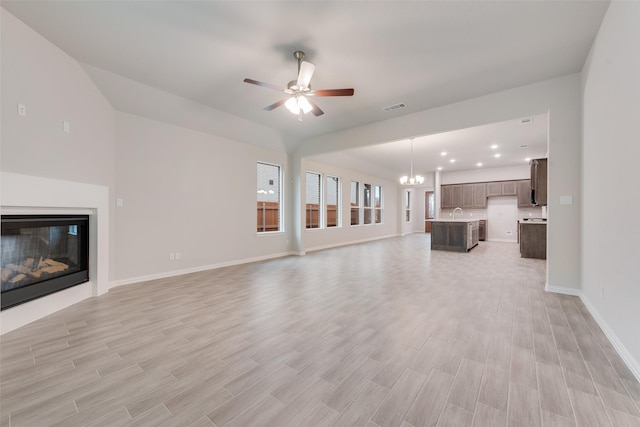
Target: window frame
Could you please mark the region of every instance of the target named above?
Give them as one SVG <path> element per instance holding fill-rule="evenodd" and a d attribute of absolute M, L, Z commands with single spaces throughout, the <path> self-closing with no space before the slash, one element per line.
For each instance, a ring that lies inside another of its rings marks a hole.
<path fill-rule="evenodd" d="M 318 230 L 324 228 L 323 201 L 323 193 L 324 189 L 323 182 L 323 174 L 315 171 L 305 171 L 305 201 L 304 205 L 305 217 L 305 230 Z M 317 210 L 318 218 L 316 227 L 313 227 L 313 216 L 314 210 L 311 208 L 309 216 L 307 211 L 309 203 L 308 202 L 308 179 L 309 175 L 314 175 L 318 177 L 317 181 L 318 183 L 318 206 Z"/>
<path fill-rule="evenodd" d="M 411 207 L 412 203 L 411 190 L 405 190 L 405 202 L 404 206 L 405 214 L 405 223 L 411 223 L 412 221 L 412 211 Z"/>
<path fill-rule="evenodd" d="M 373 222 L 375 224 L 384 224 L 383 217 L 383 211 L 384 197 L 383 186 L 381 185 L 374 184 L 373 189 L 373 211 L 374 215 Z M 377 197 L 376 195 L 376 190 L 380 191 Z"/>
<path fill-rule="evenodd" d="M 361 193 L 361 183 L 356 180 L 350 180 L 350 198 L 349 202 L 350 210 L 350 226 L 358 226 L 362 225 L 361 216 L 361 209 L 362 205 L 360 191 Z M 353 224 L 354 214 L 353 216 L 354 210 L 356 213 L 355 218 L 357 221 L 357 223 Z M 353 205 L 353 197 L 355 194 L 355 205 Z M 355 193 L 354 191 L 353 184 L 355 184 Z"/>
<path fill-rule="evenodd" d="M 325 228 L 342 228 L 342 214 L 341 212 L 342 208 L 341 197 L 342 191 L 341 178 L 337 176 L 327 174 L 324 176 L 325 188 L 325 201 L 324 205 L 325 217 Z M 335 220 L 335 225 L 329 225 L 329 186 L 329 180 L 335 180 L 336 197 L 335 212 L 336 217 Z"/>
<path fill-rule="evenodd" d="M 278 199 L 278 230 L 266 230 L 260 231 L 256 226 L 256 234 L 260 236 L 285 232 L 284 226 L 285 222 L 284 214 L 284 196 L 283 191 L 284 173 L 284 169 L 282 165 L 264 161 L 256 161 L 256 183 L 258 188 L 258 169 L 261 165 L 274 167 L 278 168 L 277 180 L 278 179 L 277 185 Z M 266 220 L 263 220 L 263 228 L 264 230 Z M 260 203 L 260 200 L 256 199 L 257 203 Z M 262 189 L 257 188 L 257 192 Z"/>

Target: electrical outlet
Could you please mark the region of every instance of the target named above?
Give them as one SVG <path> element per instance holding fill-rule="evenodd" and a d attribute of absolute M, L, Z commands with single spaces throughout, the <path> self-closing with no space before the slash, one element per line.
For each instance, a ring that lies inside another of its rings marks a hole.
<path fill-rule="evenodd" d="M 176 252 L 175 254 L 175 258 L 176 260 L 180 260 L 181 258 L 181 254 L 180 252 Z"/>
<path fill-rule="evenodd" d="M 19 116 L 21 116 L 25 117 L 26 115 L 26 106 L 23 104 L 18 104 L 17 107 L 17 112 Z"/>
<path fill-rule="evenodd" d="M 70 123 L 66 121 L 63 121 L 63 131 L 67 133 L 70 133 Z"/>
<path fill-rule="evenodd" d="M 174 261 L 175 259 L 175 253 L 170 253 L 169 255 L 169 259 L 170 261 Z"/>

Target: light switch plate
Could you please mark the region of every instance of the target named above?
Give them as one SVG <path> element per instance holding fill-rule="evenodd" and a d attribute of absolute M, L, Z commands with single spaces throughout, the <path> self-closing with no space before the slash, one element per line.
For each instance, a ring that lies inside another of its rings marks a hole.
<path fill-rule="evenodd" d="M 563 205 L 572 205 L 572 196 L 560 196 L 560 204 Z"/>

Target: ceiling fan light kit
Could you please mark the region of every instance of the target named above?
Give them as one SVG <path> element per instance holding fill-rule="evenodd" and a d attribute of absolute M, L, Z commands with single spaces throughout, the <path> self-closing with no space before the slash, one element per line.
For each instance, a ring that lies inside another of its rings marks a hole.
<path fill-rule="evenodd" d="M 300 51 L 295 51 L 294 56 L 298 63 L 298 75 L 297 80 L 293 80 L 289 82 L 286 89 L 270 84 L 247 78 L 243 82 L 272 89 L 283 92 L 289 95 L 289 98 L 278 101 L 264 108 L 265 111 L 270 111 L 284 104 L 287 109 L 292 113 L 297 115 L 299 121 L 302 121 L 303 115 L 311 111 L 316 117 L 325 113 L 312 101 L 307 97 L 314 96 L 353 96 L 355 89 L 337 89 L 311 90 L 310 81 L 315 70 L 315 65 L 304 60 L 305 56 L 304 52 Z"/>

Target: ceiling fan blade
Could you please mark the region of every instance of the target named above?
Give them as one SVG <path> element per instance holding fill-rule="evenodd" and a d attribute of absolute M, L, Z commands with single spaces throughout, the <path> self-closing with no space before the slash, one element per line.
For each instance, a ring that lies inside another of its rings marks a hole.
<path fill-rule="evenodd" d="M 325 113 L 320 109 L 316 103 L 311 100 L 307 98 L 307 100 L 312 107 L 312 109 L 311 111 L 316 117 L 321 115 Z"/>
<path fill-rule="evenodd" d="M 297 81 L 296 85 L 299 87 L 308 88 L 311 79 L 315 69 L 315 65 L 309 62 L 303 61 L 302 60 Z"/>
<path fill-rule="evenodd" d="M 333 89 L 315 90 L 308 93 L 307 95 L 316 96 L 354 96 L 354 89 L 350 88 L 348 89 Z"/>
<path fill-rule="evenodd" d="M 262 82 L 247 78 L 245 78 L 244 81 L 246 83 L 252 84 L 272 89 L 283 92 L 286 90 L 284 89 L 268 83 Z"/>
<path fill-rule="evenodd" d="M 284 104 L 288 99 L 288 98 L 284 99 L 283 99 L 272 104 L 263 108 L 263 110 L 268 111 L 270 111 Z"/>

